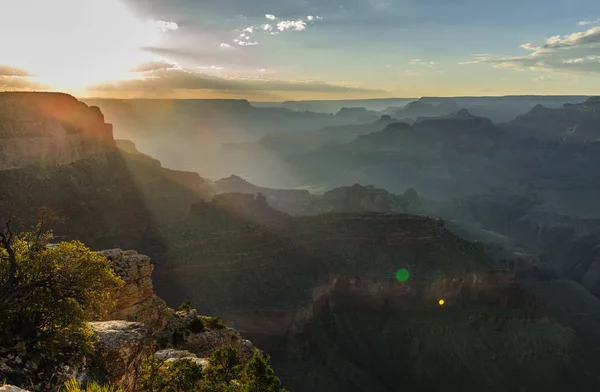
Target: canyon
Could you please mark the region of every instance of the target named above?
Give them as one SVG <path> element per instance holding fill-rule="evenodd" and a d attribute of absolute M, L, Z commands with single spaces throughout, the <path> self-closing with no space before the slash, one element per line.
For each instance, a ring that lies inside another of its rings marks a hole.
<path fill-rule="evenodd" d="M 425 214 L 454 220 L 459 216 L 499 231 L 508 218 L 518 222 L 505 231 L 515 234 L 526 225 L 521 220 L 537 211 L 527 202 L 520 204 L 511 199 L 496 206 L 497 196 L 483 204 L 481 194 L 444 204 L 427 198 L 440 174 L 424 166 L 412 176 L 430 173 L 424 194 L 408 187 L 411 177 L 397 174 L 379 174 L 398 180 L 393 193 L 377 186 L 348 185 L 339 166 L 351 158 L 364 165 L 363 177 L 377 181 L 376 168 L 399 157 L 410 161 L 423 149 L 423 159 L 432 155 L 431 141 L 439 151 L 461 152 L 461 179 L 467 178 L 471 150 L 510 145 L 510 152 L 532 163 L 531 151 L 490 122 L 461 110 L 451 116 L 424 120 L 416 125 L 393 123 L 374 133 L 359 136 L 343 146 L 329 146 L 311 153 L 298 166 L 303 176 L 315 171 L 314 179 L 335 175 L 340 187 L 319 195 L 295 189 L 286 191 L 255 185 L 236 176 L 213 182 L 196 173 L 163 168 L 161 162 L 139 151 L 136 146 L 105 135 L 98 141 L 96 129 L 110 130 L 100 116 L 93 115 L 95 125 L 78 129 L 85 146 L 96 146 L 48 164 L 45 159 L 15 160 L 0 171 L 0 208 L 25 220 L 34 219 L 37 208 L 48 207 L 61 213 L 64 222 L 53 228 L 58 239 L 80 239 L 94 249 L 136 249 L 132 251 L 108 250 L 103 253 L 117 264 L 118 272 L 127 282 L 118 307 L 109 318 L 124 318 L 134 322 L 143 320 L 156 330 L 169 325 L 159 310 L 165 305 L 175 306 L 188 296 L 200 314 L 219 315 L 272 357 L 272 362 L 285 387 L 295 391 L 367 390 L 371 391 L 434 390 L 450 385 L 459 391 L 598 389 L 595 321 L 600 315 L 600 300 L 569 278 L 593 282 L 585 286 L 595 293 L 597 264 L 577 266 L 577 274 L 537 274 L 512 252 L 510 259 L 486 255 L 487 244 L 463 239 L 448 229 L 455 224 Z M 52 115 L 67 101 L 68 112 L 97 112 L 71 98 L 65 101 L 58 97 L 48 115 L 36 113 L 51 124 L 62 124 Z M 571 151 L 593 164 L 592 146 L 560 146 L 560 154 Z M 14 111 L 4 113 L 2 120 L 11 124 L 26 121 Z M 558 151 L 548 142 L 538 158 Z M 409 279 L 401 282 L 395 276 L 401 268 L 408 271 Z M 540 240 L 540 249 L 547 242 L 560 243 L 561 235 Z M 24 128 L 13 126 L 10 140 Z M 553 261 L 566 263 L 567 251 Z M 53 153 L 63 148 L 50 141 Z M 237 101 L 232 107 L 249 109 Z"/>

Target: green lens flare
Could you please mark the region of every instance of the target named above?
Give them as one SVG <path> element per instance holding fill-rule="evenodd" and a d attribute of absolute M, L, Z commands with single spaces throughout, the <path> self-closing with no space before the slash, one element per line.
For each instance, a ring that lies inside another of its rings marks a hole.
<path fill-rule="evenodd" d="M 409 278 L 409 271 L 407 270 L 408 269 L 402 268 L 398 270 L 396 274 L 396 277 L 399 282 L 406 282 Z"/>

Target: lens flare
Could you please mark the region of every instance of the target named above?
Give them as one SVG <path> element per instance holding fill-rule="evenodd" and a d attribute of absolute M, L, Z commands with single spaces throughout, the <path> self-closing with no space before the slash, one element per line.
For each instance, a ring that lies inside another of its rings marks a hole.
<path fill-rule="evenodd" d="M 406 282 L 409 278 L 409 271 L 407 270 L 408 269 L 402 268 L 398 270 L 396 274 L 396 277 L 399 282 Z"/>
<path fill-rule="evenodd" d="M 445 302 L 445 301 L 444 299 L 440 299 L 438 302 L 438 303 L 440 306 L 444 306 Z"/>

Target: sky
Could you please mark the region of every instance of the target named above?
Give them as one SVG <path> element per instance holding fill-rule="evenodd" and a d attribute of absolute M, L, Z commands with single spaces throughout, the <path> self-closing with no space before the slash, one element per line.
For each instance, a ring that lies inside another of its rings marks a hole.
<path fill-rule="evenodd" d="M 571 94 L 592 95 L 600 93 L 600 1 L 593 0 L 198 0 L 0 0 L 0 90 L 40 90 L 63 91 L 80 97 L 151 98 L 242 98 L 254 101 L 276 101 L 300 99 L 352 99 L 356 98 L 530 94 Z"/>

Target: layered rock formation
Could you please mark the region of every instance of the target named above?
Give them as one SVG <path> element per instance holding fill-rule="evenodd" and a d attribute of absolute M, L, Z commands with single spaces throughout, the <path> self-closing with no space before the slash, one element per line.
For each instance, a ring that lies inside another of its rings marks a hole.
<path fill-rule="evenodd" d="M 164 301 L 154 294 L 151 276 L 154 268 L 148 256 L 142 255 L 134 251 L 123 251 L 119 248 L 98 252 L 113 262 L 115 271 L 126 283 L 116 296 L 116 307 L 106 316 L 106 320 L 126 320 L 132 322 L 141 322 L 155 331 L 163 330 L 167 324 L 170 313 Z"/>
<path fill-rule="evenodd" d="M 0 170 L 31 166 L 50 166 L 69 163 L 103 153 L 115 148 L 112 125 L 105 123 L 103 115 L 97 107 L 89 107 L 66 94 L 13 92 L 0 94 L 0 165 Z"/>

